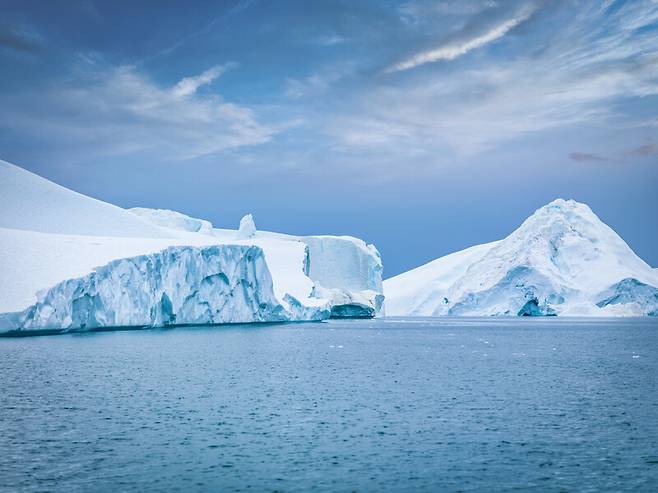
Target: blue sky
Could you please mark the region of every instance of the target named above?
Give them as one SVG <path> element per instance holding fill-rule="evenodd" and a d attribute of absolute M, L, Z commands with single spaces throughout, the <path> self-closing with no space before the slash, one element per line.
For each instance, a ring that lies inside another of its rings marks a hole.
<path fill-rule="evenodd" d="M 0 39 L 0 157 L 83 193 L 121 205 L 169 208 L 212 220 L 217 227 L 236 227 L 242 214 L 253 212 L 259 228 L 294 233 L 354 234 L 376 244 L 383 256 L 387 277 L 455 250 L 506 236 L 537 208 L 558 196 L 586 202 L 648 262 L 658 267 L 658 3 L 654 0 L 617 1 L 537 0 L 284 1 L 250 0 L 179 2 L 169 1 L 1 0 Z"/>

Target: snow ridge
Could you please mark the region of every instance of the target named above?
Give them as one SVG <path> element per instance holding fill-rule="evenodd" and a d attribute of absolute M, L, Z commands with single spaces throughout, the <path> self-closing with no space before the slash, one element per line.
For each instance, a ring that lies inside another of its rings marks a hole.
<path fill-rule="evenodd" d="M 145 220 L 157 226 L 169 228 L 181 231 L 193 232 L 205 234 L 212 234 L 213 227 L 212 223 L 206 220 L 194 218 L 175 211 L 164 209 L 156 209 L 136 207 L 128 210 Z"/>

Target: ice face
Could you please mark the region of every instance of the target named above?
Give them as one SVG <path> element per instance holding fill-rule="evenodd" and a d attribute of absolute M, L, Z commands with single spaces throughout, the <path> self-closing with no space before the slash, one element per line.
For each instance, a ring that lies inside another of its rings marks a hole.
<path fill-rule="evenodd" d="M 496 284 L 488 289 L 475 292 L 470 292 L 452 305 L 441 303 L 433 315 L 485 315 L 509 316 L 513 315 L 528 316 L 551 315 L 555 314 L 550 305 L 557 305 L 565 298 L 566 292 L 562 291 L 553 284 L 550 279 L 534 269 L 524 266 L 519 266 L 512 269 Z"/>
<path fill-rule="evenodd" d="M 310 307 L 304 306 L 291 296 L 286 299 L 289 309 L 284 308 L 274 295 L 271 276 L 261 248 L 254 246 L 230 245 L 217 245 L 206 247 L 171 247 L 161 252 L 113 261 L 84 277 L 64 281 L 42 293 L 37 303 L 22 312 L 4 316 L 0 321 L 0 330 L 23 330 L 53 328 L 69 330 L 86 330 L 98 327 L 144 326 L 232 323 L 301 320 L 321 320 L 329 317 L 329 310 L 324 306 Z"/>
<path fill-rule="evenodd" d="M 379 253 L 375 247 L 355 238 L 349 237 L 321 236 L 311 236 L 300 238 L 308 246 L 308 255 L 306 266 L 307 274 L 315 284 L 314 293 L 316 297 L 329 299 L 333 307 L 332 317 L 354 317 L 358 310 L 359 317 L 381 315 L 383 307 L 382 280 L 383 267 Z"/>
<path fill-rule="evenodd" d="M 598 296 L 602 299 L 596 303 L 600 308 L 621 304 L 635 304 L 644 313 L 650 316 L 658 316 L 658 288 L 649 285 L 632 278 L 627 278 L 612 286 Z"/>
<path fill-rule="evenodd" d="M 241 218 L 239 229 L 236 235 L 236 238 L 241 240 L 251 238 L 255 236 L 256 232 L 256 228 L 254 220 L 252 214 L 247 214 Z"/>

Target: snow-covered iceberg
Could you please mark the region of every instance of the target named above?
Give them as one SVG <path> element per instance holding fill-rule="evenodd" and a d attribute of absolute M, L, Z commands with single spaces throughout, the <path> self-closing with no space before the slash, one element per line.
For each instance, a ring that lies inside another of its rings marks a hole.
<path fill-rule="evenodd" d="M 515 231 L 503 240 L 473 247 L 441 258 L 385 281 L 386 314 L 395 316 L 488 315 L 531 316 L 567 315 L 580 316 L 656 315 L 657 272 L 640 259 L 620 237 L 597 217 L 586 204 L 558 199 L 539 209 Z"/>
<path fill-rule="evenodd" d="M 250 215 L 241 230 L 215 229 L 209 221 L 194 218 L 172 211 L 141 208 L 126 210 L 76 193 L 0 160 L 0 193 L 4 197 L 0 217 L 0 332 L 12 330 L 63 329 L 79 330 L 118 326 L 152 326 L 209 323 L 320 320 L 333 316 L 357 316 L 349 310 L 353 305 L 363 307 L 358 316 L 378 314 L 382 303 L 381 261 L 375 248 L 351 237 L 299 237 L 256 230 Z M 329 263 L 335 263 L 334 278 L 322 273 Z"/>

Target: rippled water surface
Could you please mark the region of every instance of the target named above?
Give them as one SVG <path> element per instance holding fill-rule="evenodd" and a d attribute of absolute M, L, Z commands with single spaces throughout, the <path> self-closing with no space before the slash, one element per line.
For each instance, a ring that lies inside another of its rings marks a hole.
<path fill-rule="evenodd" d="M 0 339 L 0 491 L 453 491 L 535 490 L 540 491 L 658 491 L 658 323 L 650 320 L 520 320 L 464 319 L 417 320 L 387 319 L 368 321 L 332 321 L 328 323 L 197 328 Z"/>

